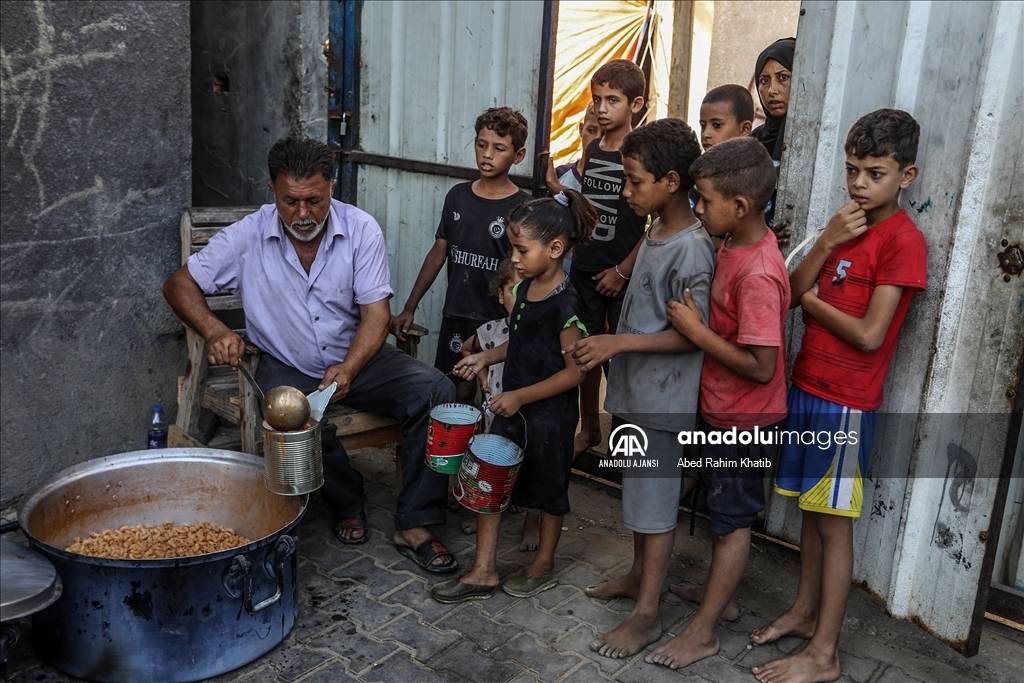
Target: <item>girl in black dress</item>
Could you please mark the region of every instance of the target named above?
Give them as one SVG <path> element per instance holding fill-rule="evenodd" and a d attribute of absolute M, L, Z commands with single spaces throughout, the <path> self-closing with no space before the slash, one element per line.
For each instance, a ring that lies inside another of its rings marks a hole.
<path fill-rule="evenodd" d="M 584 197 L 571 189 L 554 196 L 530 201 L 512 211 L 507 231 L 512 245 L 511 263 L 523 279 L 514 290 L 515 304 L 510 316 L 509 341 L 504 345 L 463 358 L 453 372 L 466 379 L 472 379 L 492 364 L 504 361 L 503 392 L 490 400 L 489 408 L 496 416 L 490 432 L 504 435 L 526 447 L 512 496 L 512 504 L 542 511 L 539 548 L 533 562 L 507 578 L 501 587 L 515 597 L 531 597 L 558 584 L 553 572 L 555 554 L 564 515 L 570 510 L 567 495 L 578 409 L 578 387 L 584 377 L 570 355 L 561 352 L 587 334 L 578 317 L 578 299 L 563 269 L 563 261 L 572 246 L 588 239 L 596 223 L 596 212 Z M 474 565 L 464 577 L 437 586 L 430 592 L 436 600 L 447 603 L 490 598 L 500 581 L 496 565 L 500 514 L 478 514 L 477 519 L 477 543 Z"/>

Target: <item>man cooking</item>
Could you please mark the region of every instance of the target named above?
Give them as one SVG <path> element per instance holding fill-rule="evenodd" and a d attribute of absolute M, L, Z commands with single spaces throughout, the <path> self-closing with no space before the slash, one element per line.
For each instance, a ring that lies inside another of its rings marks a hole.
<path fill-rule="evenodd" d="M 423 464 L 429 406 L 455 400 L 453 383 L 438 371 L 415 360 L 385 342 L 390 319 L 389 299 L 392 295 L 385 244 L 381 230 L 371 215 L 332 198 L 334 159 L 328 145 L 311 139 L 288 138 L 275 142 L 268 155 L 270 185 L 276 200 L 224 229 L 163 284 L 164 295 L 177 316 L 206 339 L 210 363 L 237 365 L 245 350 L 245 342 L 214 315 L 203 296 L 234 289 L 242 301 L 249 341 L 262 351 L 256 379 L 264 391 L 286 384 L 306 392 L 338 383 L 332 400 L 399 420 L 404 438 L 401 449 L 402 488 L 398 496 L 392 541 L 400 552 L 431 573 L 450 573 L 457 569 L 456 559 L 426 527 L 445 523 L 447 477 L 430 470 Z M 324 496 L 337 517 L 333 532 L 343 544 L 360 544 L 369 540 L 363 479 L 350 462 L 332 424 L 323 423 Z"/>

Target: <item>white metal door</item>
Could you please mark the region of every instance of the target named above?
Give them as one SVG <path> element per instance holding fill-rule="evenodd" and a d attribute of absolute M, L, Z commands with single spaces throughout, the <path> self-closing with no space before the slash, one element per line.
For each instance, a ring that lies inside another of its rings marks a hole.
<path fill-rule="evenodd" d="M 392 309 L 396 315 L 404 303 L 434 236 L 446 191 L 464 178 L 448 176 L 430 164 L 475 169 L 474 144 L 474 120 L 488 106 L 510 106 L 522 112 L 530 124 L 527 158 L 512 171 L 521 176 L 532 176 L 534 145 L 542 54 L 543 25 L 546 3 L 525 1 L 465 2 L 446 0 L 435 2 L 375 1 L 364 2 L 361 9 L 359 75 L 359 147 L 365 154 L 352 158 L 370 161 L 358 164 L 355 204 L 375 216 L 385 232 L 395 296 Z M 444 272 L 421 303 L 415 320 L 431 331 L 421 347 L 421 358 L 429 363 L 433 360 L 445 291 Z M 391 164 L 395 159 L 424 162 L 417 173 Z"/>
<path fill-rule="evenodd" d="M 855 526 L 855 579 L 880 596 L 894 615 L 913 619 L 956 648 L 971 654 L 977 649 L 994 548 L 1008 478 L 1003 469 L 1008 438 L 1018 438 L 1010 419 L 1024 348 L 1024 278 L 1013 265 L 1024 245 L 1024 199 L 1019 180 L 1024 168 L 1024 103 L 1022 99 L 1022 3 L 1009 1 L 885 3 L 879 2 L 804 2 L 798 32 L 794 83 L 779 190 L 779 218 L 792 224 L 795 243 L 824 223 L 845 200 L 843 145 L 848 128 L 858 116 L 883 106 L 909 110 L 921 124 L 920 178 L 902 201 L 928 240 L 928 290 L 913 303 L 888 377 L 883 421 L 876 437 L 872 478 L 865 486 L 864 514 Z M 799 540 L 799 515 L 792 503 L 773 496 L 767 517 L 769 532 L 795 541 Z M 799 324 L 792 330 L 791 347 L 799 345 Z"/>

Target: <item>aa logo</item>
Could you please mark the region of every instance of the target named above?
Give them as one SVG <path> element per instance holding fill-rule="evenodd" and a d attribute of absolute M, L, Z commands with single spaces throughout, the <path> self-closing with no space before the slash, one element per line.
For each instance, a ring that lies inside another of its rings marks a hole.
<path fill-rule="evenodd" d="M 645 457 L 648 446 L 648 438 L 643 429 L 635 425 L 627 423 L 618 426 L 611 432 L 608 443 L 611 457 Z"/>

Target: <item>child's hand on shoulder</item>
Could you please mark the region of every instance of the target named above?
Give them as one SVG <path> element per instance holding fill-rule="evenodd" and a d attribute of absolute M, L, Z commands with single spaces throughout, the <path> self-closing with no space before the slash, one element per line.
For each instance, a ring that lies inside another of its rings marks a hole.
<path fill-rule="evenodd" d="M 564 351 L 571 354 L 578 367 L 584 371 L 588 371 L 604 363 L 618 353 L 617 340 L 615 335 L 604 334 L 588 337 L 578 341 Z"/>
<path fill-rule="evenodd" d="M 667 316 L 669 321 L 680 334 L 689 337 L 697 330 L 705 326 L 702 314 L 694 301 L 689 289 L 685 289 L 683 302 L 674 299 L 669 301 L 667 305 Z"/>
<path fill-rule="evenodd" d="M 457 362 L 453 369 L 452 374 L 465 380 L 471 380 L 475 378 L 487 368 L 488 364 L 483 352 L 472 354 L 463 358 Z"/>
<path fill-rule="evenodd" d="M 517 413 L 523 405 L 522 401 L 516 391 L 508 391 L 500 394 L 491 399 L 488 404 L 489 409 L 496 415 L 505 417 L 509 417 Z"/>
<path fill-rule="evenodd" d="M 864 233 L 867 229 L 867 220 L 865 212 L 856 201 L 850 200 L 835 213 L 829 221 L 820 239 L 830 251 L 841 245 L 854 239 Z"/>

